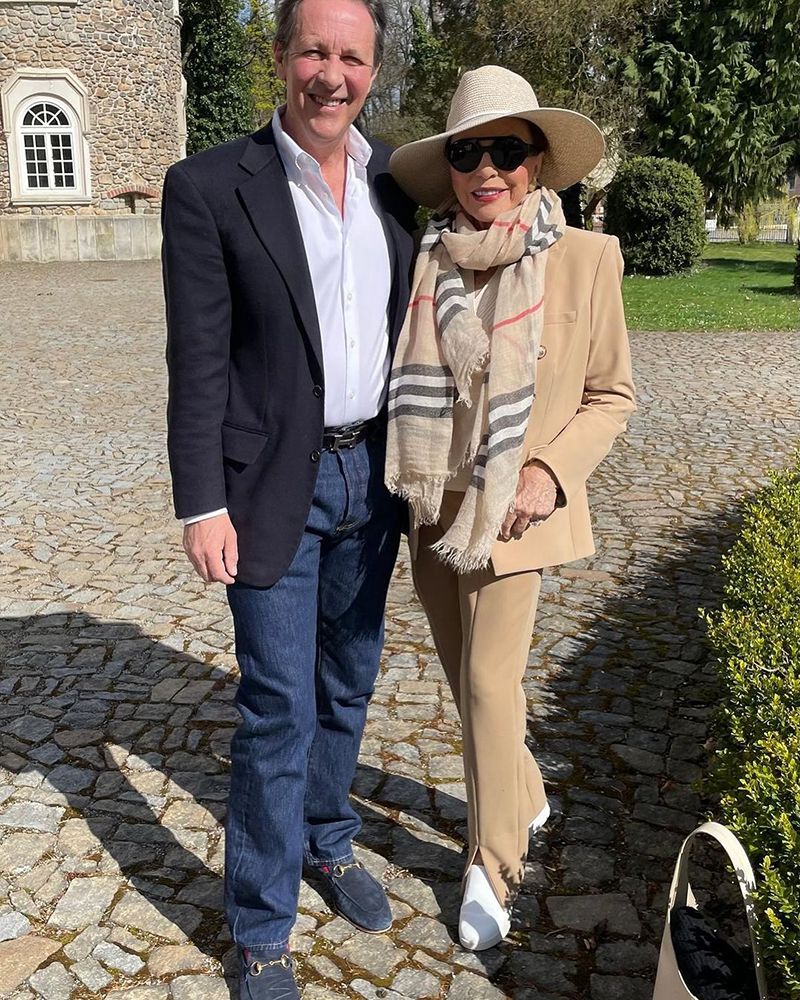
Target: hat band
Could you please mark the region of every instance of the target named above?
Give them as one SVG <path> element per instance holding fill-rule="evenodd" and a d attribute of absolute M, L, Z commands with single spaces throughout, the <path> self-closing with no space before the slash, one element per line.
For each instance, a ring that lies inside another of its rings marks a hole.
<path fill-rule="evenodd" d="M 470 127 L 471 123 L 483 123 L 508 117 L 516 117 L 533 113 L 541 109 L 537 107 L 535 108 L 524 108 L 516 110 L 510 109 L 496 112 L 483 112 L 463 119 L 454 125 L 447 127 L 447 132 L 458 132 Z"/>

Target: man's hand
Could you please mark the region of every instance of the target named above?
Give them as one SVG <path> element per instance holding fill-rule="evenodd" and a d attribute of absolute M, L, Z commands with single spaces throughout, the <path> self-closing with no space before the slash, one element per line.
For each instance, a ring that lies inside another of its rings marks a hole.
<path fill-rule="evenodd" d="M 238 557 L 237 536 L 228 514 L 224 513 L 184 526 L 183 547 L 196 571 L 205 582 L 234 583 L 237 570 Z"/>
<path fill-rule="evenodd" d="M 532 522 L 539 523 L 551 515 L 556 505 L 558 484 L 548 467 L 541 462 L 535 461 L 531 464 L 523 467 L 519 474 L 514 509 L 509 511 L 502 525 L 500 534 L 502 539 L 507 541 L 510 537 L 519 538 Z"/>

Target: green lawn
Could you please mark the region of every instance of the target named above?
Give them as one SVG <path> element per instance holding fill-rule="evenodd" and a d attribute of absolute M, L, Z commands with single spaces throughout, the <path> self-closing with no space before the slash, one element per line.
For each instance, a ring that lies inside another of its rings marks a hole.
<path fill-rule="evenodd" d="M 795 248 L 789 245 L 765 244 L 743 246 L 736 244 L 708 244 L 700 265 L 684 275 L 673 277 L 628 276 L 624 279 L 623 288 L 628 326 L 632 330 L 697 331 L 712 330 L 800 330 L 800 299 L 792 289 Z"/>

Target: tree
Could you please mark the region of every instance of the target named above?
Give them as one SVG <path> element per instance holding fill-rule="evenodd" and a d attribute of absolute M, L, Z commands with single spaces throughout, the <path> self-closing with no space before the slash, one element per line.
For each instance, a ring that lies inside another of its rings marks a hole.
<path fill-rule="evenodd" d="M 404 105 L 409 85 L 408 77 L 413 39 L 412 7 L 407 0 L 386 0 L 388 23 L 382 65 L 358 124 L 366 132 L 396 146 L 419 136 L 414 130 L 413 123 L 407 116 L 402 116 L 400 110 Z"/>
<path fill-rule="evenodd" d="M 667 9 L 655 20 L 637 62 L 646 108 L 645 134 L 654 152 L 682 161 L 694 169 L 704 184 L 710 205 L 725 225 L 747 205 L 772 194 L 783 180 L 797 145 L 797 109 L 800 104 L 800 3 L 796 0 L 671 0 Z"/>
<path fill-rule="evenodd" d="M 187 82 L 187 150 L 190 154 L 247 133 L 252 129 L 252 110 L 246 61 L 244 28 L 239 20 L 240 0 L 184 0 L 181 4 L 182 27 L 181 32 L 183 72 Z"/>
<path fill-rule="evenodd" d="M 459 73 L 459 47 L 449 35 L 449 31 L 438 25 L 417 4 L 411 8 L 411 40 L 406 81 L 406 94 L 401 106 L 405 127 L 410 140 L 444 130 L 450 101 Z"/>
<path fill-rule="evenodd" d="M 256 127 L 268 124 L 274 111 L 285 99 L 285 88 L 276 71 L 273 54 L 275 24 L 273 7 L 259 0 L 250 0 L 244 28 L 245 47 L 247 56 L 247 69 Z"/>

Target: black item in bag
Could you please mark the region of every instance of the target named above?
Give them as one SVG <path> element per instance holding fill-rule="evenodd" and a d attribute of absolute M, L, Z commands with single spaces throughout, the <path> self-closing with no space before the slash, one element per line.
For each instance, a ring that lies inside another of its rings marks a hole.
<path fill-rule="evenodd" d="M 699 1000 L 760 1000 L 754 967 L 751 958 L 745 958 L 694 906 L 675 906 L 670 912 L 670 927 L 672 943 L 680 973 L 686 984 Z"/>

